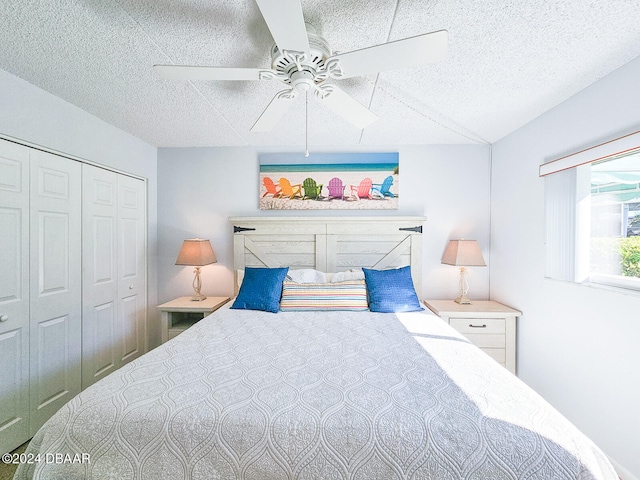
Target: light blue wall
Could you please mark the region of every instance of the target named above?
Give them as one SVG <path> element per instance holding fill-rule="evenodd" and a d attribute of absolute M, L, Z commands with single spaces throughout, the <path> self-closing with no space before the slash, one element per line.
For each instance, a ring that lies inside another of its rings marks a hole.
<path fill-rule="evenodd" d="M 159 189 L 158 205 L 159 213 L 158 233 L 159 245 L 159 299 L 164 302 L 179 295 L 190 295 L 193 274 L 190 268 L 173 265 L 183 239 L 199 236 L 210 239 L 218 260 L 216 264 L 203 267 L 203 291 L 208 294 L 233 295 L 233 260 L 232 229 L 227 219 L 231 216 L 298 215 L 342 215 L 363 216 L 386 215 L 423 215 L 427 217 L 423 237 L 423 295 L 428 298 L 453 298 L 457 295 L 458 269 L 439 263 L 448 239 L 455 238 L 477 239 L 488 259 L 489 232 L 489 146 L 440 146 L 436 145 L 380 149 L 376 151 L 400 151 L 399 210 L 334 211 L 262 211 L 258 210 L 259 186 L 259 152 L 284 150 L 244 148 L 194 148 L 190 149 L 160 148 L 158 153 Z M 470 298 L 482 299 L 488 297 L 488 268 L 469 268 Z M 361 148 L 351 151 L 365 151 Z"/>
<path fill-rule="evenodd" d="M 518 375 L 547 399 L 589 436 L 615 461 L 640 478 L 640 416 L 637 412 L 637 402 L 640 397 L 640 350 L 637 346 L 640 335 L 640 296 L 544 278 L 545 255 L 544 234 L 544 180 L 538 176 L 538 167 L 543 162 L 640 129 L 640 58 L 624 66 L 497 143 L 492 147 L 491 236 L 491 297 L 524 311 L 518 327 Z"/>

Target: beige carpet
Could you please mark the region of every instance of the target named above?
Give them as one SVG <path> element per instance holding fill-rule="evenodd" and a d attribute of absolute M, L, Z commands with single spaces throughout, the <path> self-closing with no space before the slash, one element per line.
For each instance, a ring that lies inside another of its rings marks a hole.
<path fill-rule="evenodd" d="M 0 480 L 11 480 L 17 468 L 18 464 L 5 464 L 4 462 L 0 462 Z M 27 442 L 22 445 L 10 453 L 15 454 L 13 453 L 19 454 L 24 452 L 29 442 Z"/>

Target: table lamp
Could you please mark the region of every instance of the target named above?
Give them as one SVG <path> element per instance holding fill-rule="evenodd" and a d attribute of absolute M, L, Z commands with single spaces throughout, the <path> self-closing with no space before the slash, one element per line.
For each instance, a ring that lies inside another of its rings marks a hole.
<path fill-rule="evenodd" d="M 218 262 L 216 258 L 209 240 L 196 238 L 192 239 L 184 240 L 175 264 L 180 265 L 194 266 L 195 277 L 193 283 L 195 294 L 191 299 L 193 301 L 201 301 L 207 298 L 205 295 L 201 294 L 201 288 L 202 284 L 200 274 L 200 267 L 206 265 Z"/>
<path fill-rule="evenodd" d="M 441 263 L 460 267 L 460 295 L 454 301 L 460 304 L 471 304 L 471 302 L 467 297 L 469 286 L 466 277 L 466 266 L 486 266 L 485 262 L 478 244 L 476 240 L 462 240 L 450 240 L 442 257 Z"/>

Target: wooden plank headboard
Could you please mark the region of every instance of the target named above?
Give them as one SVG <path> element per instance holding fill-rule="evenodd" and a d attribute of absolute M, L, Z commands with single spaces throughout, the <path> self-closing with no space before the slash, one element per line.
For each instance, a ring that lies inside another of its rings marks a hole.
<path fill-rule="evenodd" d="M 248 266 L 259 267 L 272 267 L 311 268 L 327 272 L 337 272 L 359 267 L 382 269 L 411 265 L 412 277 L 418 296 L 422 291 L 422 226 L 427 218 L 420 216 L 403 217 L 229 217 L 234 230 L 234 274 Z"/>

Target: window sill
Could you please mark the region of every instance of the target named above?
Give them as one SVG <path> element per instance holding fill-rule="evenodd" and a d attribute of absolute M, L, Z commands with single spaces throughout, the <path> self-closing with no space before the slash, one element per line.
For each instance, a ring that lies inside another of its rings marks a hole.
<path fill-rule="evenodd" d="M 589 277 L 583 284 L 588 286 L 605 289 L 625 294 L 636 295 L 640 295 L 640 279 L 615 275 L 595 274 Z"/>

